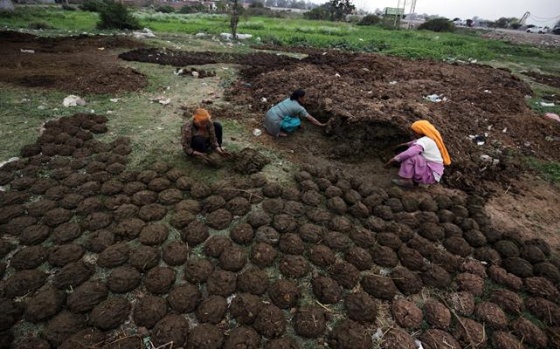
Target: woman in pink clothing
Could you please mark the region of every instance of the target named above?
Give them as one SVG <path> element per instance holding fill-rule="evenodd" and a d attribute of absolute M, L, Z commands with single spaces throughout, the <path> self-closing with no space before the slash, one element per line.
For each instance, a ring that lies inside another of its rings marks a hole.
<path fill-rule="evenodd" d="M 405 151 L 397 155 L 387 162 L 386 166 L 389 166 L 396 162 L 400 163 L 399 178 L 391 180 L 394 184 L 405 187 L 413 187 L 415 183 L 422 184 L 432 184 L 440 181 L 444 171 L 444 165 L 451 165 L 451 160 L 439 131 L 427 120 L 421 120 L 413 123 L 411 127 L 417 139 L 405 144 L 410 147 Z"/>

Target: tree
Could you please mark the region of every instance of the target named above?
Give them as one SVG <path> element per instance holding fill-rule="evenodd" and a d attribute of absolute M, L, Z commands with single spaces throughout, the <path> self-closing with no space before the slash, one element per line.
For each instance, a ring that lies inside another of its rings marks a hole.
<path fill-rule="evenodd" d="M 306 19 L 313 20 L 328 20 L 330 15 L 330 11 L 328 9 L 328 4 L 324 4 L 311 10 L 303 14 L 304 18 Z"/>
<path fill-rule="evenodd" d="M 237 39 L 237 28 L 239 21 L 240 13 L 240 9 L 239 0 L 231 0 L 232 2 L 232 9 L 230 21 L 230 26 L 233 39 Z"/>
<path fill-rule="evenodd" d="M 15 10 L 15 8 L 11 0 L 0 0 L 0 12 L 3 11 L 7 11 L 11 12 Z"/>
<path fill-rule="evenodd" d="M 351 2 L 351 0 L 331 0 L 327 3 L 330 14 L 330 19 L 333 21 L 339 21 L 345 18 L 346 15 L 351 14 L 355 10 L 355 6 Z"/>
<path fill-rule="evenodd" d="M 473 25 L 473 20 L 471 19 L 467 19 L 466 22 L 467 27 L 472 27 Z"/>
<path fill-rule="evenodd" d="M 509 20 L 507 18 L 503 17 L 500 18 L 494 22 L 494 26 L 498 28 L 507 28 L 509 23 Z"/>

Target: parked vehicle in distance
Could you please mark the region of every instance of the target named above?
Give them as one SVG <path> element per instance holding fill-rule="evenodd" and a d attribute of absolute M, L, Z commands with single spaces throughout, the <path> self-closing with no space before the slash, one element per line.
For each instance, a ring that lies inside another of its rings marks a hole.
<path fill-rule="evenodd" d="M 549 29 L 548 27 L 535 26 L 530 28 L 529 28 L 525 31 L 528 33 L 534 33 L 543 34 L 548 33 Z"/>

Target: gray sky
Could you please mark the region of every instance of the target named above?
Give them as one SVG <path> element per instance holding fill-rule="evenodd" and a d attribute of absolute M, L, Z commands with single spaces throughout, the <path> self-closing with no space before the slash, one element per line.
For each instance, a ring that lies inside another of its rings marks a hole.
<path fill-rule="evenodd" d="M 531 14 L 527 22 L 528 24 L 543 25 L 554 25 L 560 18 L 560 0 L 417 0 L 416 9 L 415 13 L 427 13 L 433 15 L 438 14 L 450 18 L 458 17 L 462 19 L 467 19 L 476 16 L 484 19 L 495 20 L 501 17 L 514 17 L 518 18 L 522 17 L 525 12 L 529 11 Z M 352 0 L 358 8 L 362 8 L 369 11 L 373 11 L 377 8 L 382 9 L 386 7 L 397 7 L 399 0 Z M 407 0 L 406 10 L 405 13 L 409 13 L 411 0 Z M 325 3 L 325 0 L 311 0 L 316 3 Z M 400 7 L 402 7 L 405 0 L 400 0 Z"/>

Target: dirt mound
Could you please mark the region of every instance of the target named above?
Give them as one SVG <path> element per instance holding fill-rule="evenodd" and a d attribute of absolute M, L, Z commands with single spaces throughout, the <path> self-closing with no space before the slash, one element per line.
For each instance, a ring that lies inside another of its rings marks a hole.
<path fill-rule="evenodd" d="M 308 57 L 302 60 L 262 53 L 243 55 L 203 52 L 195 53 L 149 48 L 132 51 L 120 55 L 122 59 L 182 66 L 186 64 L 237 63 L 247 66 L 241 72 L 242 78 L 228 90 L 228 97 L 237 104 L 252 105 L 253 111 L 261 113 L 286 96 L 274 86 L 281 85 L 294 89 L 301 86 L 302 79 L 308 82 L 305 87 L 310 97 L 306 108 L 313 115 L 324 121 L 330 120 L 326 132 L 333 137 L 319 140 L 325 145 L 314 149 L 310 152 L 328 157 L 356 159 L 355 154 L 374 154 L 383 158 L 388 157 L 387 148 L 408 137 L 408 127 L 411 122 L 422 118 L 431 120 L 442 133 L 454 160 L 444 179 L 448 185 L 484 191 L 484 180 L 495 181 L 517 176 L 520 168 L 516 163 L 499 154 L 505 150 L 520 153 L 538 149 L 537 156 L 557 158 L 558 145 L 545 141 L 546 136 L 557 133 L 560 126 L 535 116 L 525 104 L 524 96 L 533 94 L 528 85 L 506 71 L 480 65 L 454 65 L 430 61 L 417 61 L 412 65 L 403 59 L 372 54 L 355 54 L 336 51 L 310 52 Z M 467 140 L 469 135 L 479 135 L 485 132 L 496 143 L 481 147 Z M 484 152 L 500 160 L 497 165 L 488 166 L 479 158 Z M 448 98 L 440 103 L 427 102 L 423 97 L 435 93 Z M 286 74 L 285 66 L 295 67 L 292 74 Z M 473 115 L 477 115 L 484 122 L 474 122 Z M 271 102 L 261 103 L 263 96 Z"/>
<path fill-rule="evenodd" d="M 99 50 L 98 47 L 109 48 L 129 48 L 143 45 L 125 38 L 116 36 L 81 36 L 61 38 L 27 38 L 22 41 L 17 41 L 9 31 L 0 33 L 1 71 L 2 81 L 27 87 L 37 87 L 62 90 L 71 93 L 99 93 L 112 94 L 137 90 L 147 86 L 146 77 L 135 70 L 130 68 L 123 68 L 116 66 L 116 62 L 109 50 Z M 22 53 L 19 49 L 34 50 L 33 54 Z M 15 69 L 17 61 L 19 69 Z"/>

